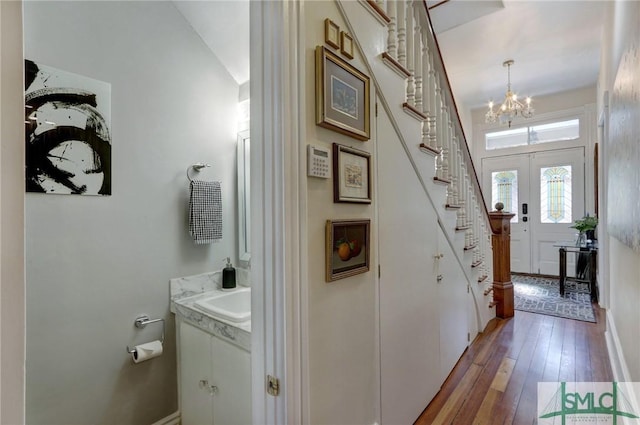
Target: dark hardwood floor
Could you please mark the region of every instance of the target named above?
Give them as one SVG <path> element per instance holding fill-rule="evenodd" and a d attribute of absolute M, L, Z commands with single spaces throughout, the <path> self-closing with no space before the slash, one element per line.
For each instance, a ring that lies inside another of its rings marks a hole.
<path fill-rule="evenodd" d="M 515 311 L 515 317 L 507 320 L 495 319 L 476 339 L 463 355 L 439 392 L 415 423 L 415 425 L 439 424 L 480 425 L 537 424 L 537 383 L 547 381 L 613 381 L 605 339 L 605 311 L 594 305 L 597 323 L 590 323 L 519 311 Z"/>

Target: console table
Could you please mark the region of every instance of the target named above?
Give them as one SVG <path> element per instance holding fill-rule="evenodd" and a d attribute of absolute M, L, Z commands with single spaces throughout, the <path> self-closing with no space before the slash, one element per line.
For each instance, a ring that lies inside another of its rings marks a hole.
<path fill-rule="evenodd" d="M 583 247 L 579 247 L 562 244 L 556 244 L 559 248 L 559 291 L 561 296 L 564 296 L 565 290 L 565 285 L 567 281 L 571 281 L 589 284 L 590 297 L 592 302 L 598 302 L 597 271 L 597 246 Z M 567 269 L 566 265 L 567 257 L 567 253 L 575 253 L 578 261 L 581 255 L 585 256 L 587 259 L 585 276 L 581 276 L 571 277 L 567 276 Z"/>

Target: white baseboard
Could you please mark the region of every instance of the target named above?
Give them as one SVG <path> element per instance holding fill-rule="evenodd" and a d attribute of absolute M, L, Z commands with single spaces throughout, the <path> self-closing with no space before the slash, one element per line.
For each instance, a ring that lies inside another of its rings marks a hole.
<path fill-rule="evenodd" d="M 606 317 L 607 328 L 605 335 L 609 357 L 613 374 L 614 380 L 618 382 L 628 382 L 632 381 L 624 356 L 616 328 L 614 319 L 609 310 L 606 310 Z"/>
<path fill-rule="evenodd" d="M 180 423 L 180 413 L 181 412 L 177 411 L 176 412 L 152 424 L 153 425 L 179 425 Z"/>

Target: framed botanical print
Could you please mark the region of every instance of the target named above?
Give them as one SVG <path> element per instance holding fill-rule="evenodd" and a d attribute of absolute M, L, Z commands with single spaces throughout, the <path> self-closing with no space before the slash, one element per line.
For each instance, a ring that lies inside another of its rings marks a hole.
<path fill-rule="evenodd" d="M 370 155 L 369 153 L 334 143 L 333 146 L 333 171 L 334 193 L 334 202 L 363 203 L 371 203 L 371 177 Z"/>

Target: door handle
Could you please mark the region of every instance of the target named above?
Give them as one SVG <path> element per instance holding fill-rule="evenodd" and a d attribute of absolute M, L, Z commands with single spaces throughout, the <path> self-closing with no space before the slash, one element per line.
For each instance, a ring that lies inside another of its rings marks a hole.
<path fill-rule="evenodd" d="M 528 214 L 528 205 L 527 203 L 523 203 L 522 206 L 522 214 L 524 215 Z"/>
<path fill-rule="evenodd" d="M 437 282 L 441 282 L 443 280 L 443 276 L 444 275 L 440 274 L 438 275 L 437 276 Z"/>

